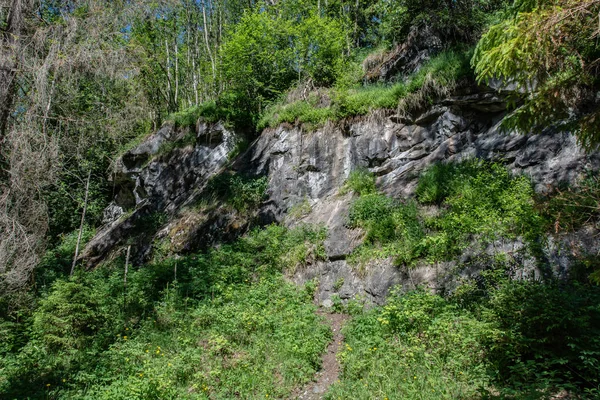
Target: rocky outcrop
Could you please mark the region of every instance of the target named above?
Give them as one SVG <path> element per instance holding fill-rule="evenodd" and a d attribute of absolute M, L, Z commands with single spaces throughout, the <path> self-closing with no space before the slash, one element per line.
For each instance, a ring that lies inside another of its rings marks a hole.
<path fill-rule="evenodd" d="M 234 160 L 228 168 L 250 175 L 268 177 L 267 199 L 261 207 L 256 223 L 280 222 L 293 226 L 301 223 L 322 224 L 329 229 L 325 244 L 327 259 L 295 273 L 291 279 L 299 283 L 316 278 L 319 282 L 318 300 L 329 303 L 333 293 L 345 300 L 357 296 L 376 303 L 382 302 L 391 286 L 399 284 L 409 288 L 424 282 L 444 291 L 453 285 L 448 274 L 457 264 L 421 265 L 411 269 L 396 267 L 391 260 L 376 261 L 361 269 L 351 266 L 346 258 L 362 240 L 362 231 L 348 228 L 346 222 L 353 194 L 340 195 L 340 189 L 352 170 L 365 167 L 376 175 L 378 188 L 388 195 L 399 198 L 413 195 L 417 176 L 429 166 L 437 162 L 457 161 L 475 157 L 502 162 L 515 173 L 528 175 L 539 193 L 561 183 L 572 183 L 587 170 L 599 169 L 600 157 L 597 153 L 587 154 L 579 147 L 573 134 L 555 132 L 551 127 L 541 134 L 523 135 L 501 132 L 500 125 L 506 106 L 503 99 L 492 91 L 448 98 L 409 120 L 391 113 L 375 112 L 368 116 L 330 124 L 309 133 L 300 126 L 285 125 L 264 131 L 245 153 Z M 234 147 L 234 135 L 219 124 L 198 124 L 194 144 L 161 155 L 160 147 L 178 140 L 179 133 L 167 126 L 121 158 L 117 180 L 120 190 L 112 207 L 133 208 L 133 214 L 110 223 L 87 246 L 84 255 L 91 267 L 116 248 L 153 213 L 163 212 L 173 216 L 184 206 L 202 197 L 207 180 L 228 165 L 228 155 Z M 248 223 L 211 209 L 201 217 L 186 216 L 186 228 L 177 228 L 180 220 L 162 226 L 163 237 L 169 237 L 177 251 L 193 251 L 205 244 L 233 238 L 247 229 Z M 558 269 L 565 268 L 566 261 L 557 254 L 565 249 L 556 242 L 548 251 L 547 259 Z M 303 205 L 308 206 L 304 215 L 291 217 L 290 210 Z M 532 273 L 531 262 L 523 259 L 520 274 Z M 517 254 L 518 243 L 501 243 L 497 247 L 508 246 Z M 173 233 L 165 236 L 165 228 Z"/>
<path fill-rule="evenodd" d="M 140 263 L 149 252 L 149 245 L 158 229 L 175 212 L 194 200 L 202 191 L 208 181 L 228 164 L 231 152 L 235 149 L 238 138 L 220 123 L 215 124 L 199 123 L 195 130 L 185 129 L 177 129 L 171 125 L 166 125 L 139 145 L 126 153 L 117 161 L 114 177 L 117 190 L 114 200 L 105 212 L 105 225 L 85 248 L 82 257 L 91 268 L 103 260 L 117 247 L 128 239 L 137 238 L 134 250 Z M 218 217 L 206 219 L 211 226 L 217 226 Z M 192 142 L 181 147 L 177 146 L 188 142 Z"/>
<path fill-rule="evenodd" d="M 365 80 L 370 82 L 377 81 L 389 81 L 394 79 L 399 76 L 406 76 L 415 72 L 423 65 L 442 50 L 444 45 L 439 35 L 429 26 L 416 26 L 411 29 L 406 40 L 387 53 L 383 54 L 376 58 L 367 58 L 363 66 L 365 72 Z"/>
<path fill-rule="evenodd" d="M 253 148 L 251 165 L 269 177 L 269 202 L 278 220 L 284 220 L 290 225 L 301 223 L 323 224 L 328 227 L 329 235 L 325 243 L 329 260 L 297 274 L 294 278 L 298 283 L 317 277 L 320 283 L 318 298 L 323 302 L 336 292 L 343 300 L 358 295 L 374 302 L 382 302 L 391 286 L 401 284 L 408 287 L 424 283 L 443 289 L 451 264 L 434 267 L 425 265 L 409 270 L 396 267 L 391 260 L 381 260 L 370 264 L 363 273 L 349 265 L 345 259 L 361 241 L 360 231 L 347 229 L 346 224 L 351 195 L 339 196 L 339 190 L 351 171 L 360 167 L 367 168 L 376 175 L 378 188 L 388 195 L 399 198 L 412 195 L 416 184 L 416 177 L 429 166 L 437 162 L 457 161 L 475 157 L 503 163 L 515 173 L 529 176 L 538 192 L 545 192 L 558 184 L 575 182 L 586 170 L 597 169 L 600 164 L 599 154 L 586 154 L 578 145 L 574 136 L 567 133 L 558 133 L 551 129 L 536 135 L 523 135 L 502 132 L 499 125 L 504 115 L 505 104 L 501 98 L 491 92 L 447 99 L 410 121 L 381 113 L 340 124 L 330 125 L 314 132 L 304 132 L 301 127 L 284 126 L 264 132 Z M 286 218 L 286 212 L 302 202 L 312 204 L 311 212 L 299 221 Z M 341 281 L 345 282 L 337 291 L 334 284 Z M 549 259 L 557 260 L 552 250 Z M 535 273 L 521 270 L 520 274 Z M 533 267 L 531 262 L 524 266 Z"/>

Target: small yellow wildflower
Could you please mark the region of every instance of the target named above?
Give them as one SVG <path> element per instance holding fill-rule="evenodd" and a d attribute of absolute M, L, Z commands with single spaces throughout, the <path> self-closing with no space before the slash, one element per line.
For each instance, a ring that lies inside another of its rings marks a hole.
<path fill-rule="evenodd" d="M 64 384 L 66 381 L 66 379 L 63 378 L 62 381 Z"/>
<path fill-rule="evenodd" d="M 149 353 L 149 350 L 146 350 L 146 353 Z"/>
<path fill-rule="evenodd" d="M 128 339 L 128 336 L 123 336 L 123 339 L 126 340 Z"/>
<path fill-rule="evenodd" d="M 46 387 L 50 387 L 52 385 L 48 383 L 47 385 L 46 383 Z"/>
<path fill-rule="evenodd" d="M 140 377 L 144 377 L 142 376 L 145 374 L 141 373 L 139 375 Z"/>

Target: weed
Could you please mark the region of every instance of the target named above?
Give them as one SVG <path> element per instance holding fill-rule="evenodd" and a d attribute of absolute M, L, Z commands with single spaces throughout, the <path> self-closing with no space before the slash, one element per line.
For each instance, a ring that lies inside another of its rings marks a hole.
<path fill-rule="evenodd" d="M 360 169 L 353 170 L 350 174 L 344 185 L 340 191 L 340 194 L 345 194 L 350 190 L 360 195 L 364 195 L 371 194 L 376 192 L 375 179 L 374 175 L 369 171 L 365 168 L 358 168 Z"/>
<path fill-rule="evenodd" d="M 247 212 L 258 207 L 263 200 L 265 196 L 268 185 L 267 177 L 259 177 L 255 178 L 242 176 L 237 174 L 223 173 L 211 179 L 208 185 L 208 196 L 213 196 L 229 205 L 239 212 Z"/>
<path fill-rule="evenodd" d="M 310 213 L 312 208 L 310 202 L 307 197 L 302 202 L 297 204 L 293 206 L 289 209 L 288 214 L 292 219 L 300 219 L 304 217 Z"/>

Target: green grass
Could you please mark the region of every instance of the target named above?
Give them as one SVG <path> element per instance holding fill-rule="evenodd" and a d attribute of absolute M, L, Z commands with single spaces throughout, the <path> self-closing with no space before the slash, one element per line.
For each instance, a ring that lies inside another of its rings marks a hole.
<path fill-rule="evenodd" d="M 480 398 L 525 399 L 545 399 L 565 389 L 577 398 L 588 399 L 598 398 L 600 343 L 598 336 L 600 288 L 593 286 L 565 285 L 558 282 L 516 281 L 509 278 L 507 266 L 494 261 L 489 269 L 483 269 L 480 277 L 468 279 L 449 296 L 445 297 L 420 289 L 406 293 L 396 290 L 392 292 L 385 305 L 355 315 L 343 330 L 345 341 L 343 352 L 338 356 L 343 368 L 340 380 L 328 392 L 326 399 L 469 399 Z"/>
<path fill-rule="evenodd" d="M 223 118 L 223 116 L 218 107 L 216 101 L 207 101 L 207 102 L 173 113 L 166 117 L 166 121 L 171 123 L 178 127 L 190 127 L 194 128 L 200 118 L 208 122 L 216 122 Z"/>
<path fill-rule="evenodd" d="M 124 257 L 93 271 L 79 273 L 71 279 L 57 279 L 45 292 L 30 315 L 23 315 L 18 323 L 0 322 L 0 396 L 4 398 L 127 399 L 212 398 L 227 399 L 235 397 L 248 398 L 284 397 L 311 378 L 320 364 L 320 356 L 332 333 L 316 314 L 312 299 L 314 288 L 297 288 L 283 279 L 282 271 L 299 268 L 324 256 L 323 244 L 326 234 L 322 227 L 302 226 L 292 230 L 274 225 L 261 230 L 254 231 L 235 242 L 206 252 L 162 260 L 139 267 L 130 264 L 124 291 Z"/>
<path fill-rule="evenodd" d="M 279 277 L 263 278 L 252 286 L 230 287 L 221 297 L 187 308 L 180 304 L 183 300 L 165 295 L 163 302 L 157 306 L 156 315 L 145 321 L 139 328 L 126 330 L 103 357 L 99 368 L 112 372 L 89 388 L 83 398 L 95 399 L 202 398 L 222 399 L 241 398 L 281 398 L 289 395 L 293 389 L 307 381 L 314 374 L 320 363 L 320 355 L 330 338 L 331 331 L 314 312 L 314 307 L 305 293 Z"/>
<path fill-rule="evenodd" d="M 341 86 L 329 90 L 328 95 L 331 100 L 331 105 L 324 107 L 318 107 L 318 100 L 315 96 L 290 103 L 283 101 L 274 104 L 267 109 L 260 118 L 258 125 L 259 129 L 276 126 L 282 123 L 300 123 L 318 127 L 328 121 L 335 121 L 348 117 L 367 114 L 373 110 L 382 109 L 394 109 L 398 107 L 400 100 L 416 94 L 422 89 L 434 82 L 439 88 L 450 87 L 457 81 L 471 74 L 468 56 L 469 52 L 449 51 L 441 54 L 431 60 L 418 72 L 403 81 L 394 84 L 384 85 L 380 84 L 366 85 Z M 417 99 L 415 95 L 410 104 L 433 101 L 433 97 L 425 94 Z"/>

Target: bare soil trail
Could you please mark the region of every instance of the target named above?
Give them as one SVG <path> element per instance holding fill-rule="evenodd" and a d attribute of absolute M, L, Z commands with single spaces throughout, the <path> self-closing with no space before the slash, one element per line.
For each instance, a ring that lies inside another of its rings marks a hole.
<path fill-rule="evenodd" d="M 341 329 L 349 316 L 345 314 L 333 313 L 329 313 L 320 309 L 317 313 L 325 317 L 333 332 L 333 338 L 322 357 L 322 363 L 321 370 L 315 375 L 315 379 L 304 387 L 297 391 L 291 398 L 299 400 L 319 400 L 323 398 L 330 386 L 338 380 L 340 370 L 340 366 L 336 357 L 340 349 L 344 338 L 341 333 Z"/>

